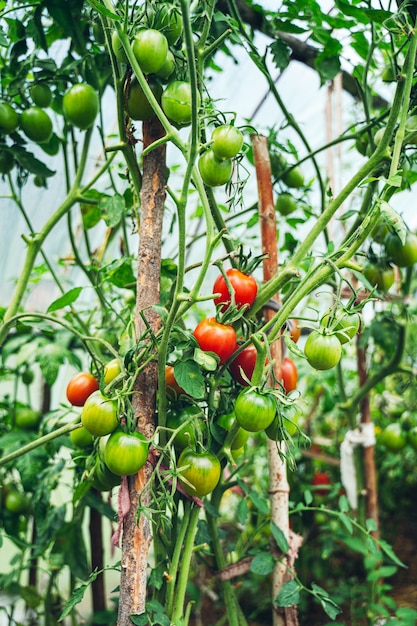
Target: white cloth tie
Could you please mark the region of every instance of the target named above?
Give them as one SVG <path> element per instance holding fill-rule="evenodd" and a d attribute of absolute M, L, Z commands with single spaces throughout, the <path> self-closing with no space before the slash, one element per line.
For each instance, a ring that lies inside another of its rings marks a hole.
<path fill-rule="evenodd" d="M 348 501 L 352 509 L 357 509 L 357 481 L 356 470 L 353 456 L 355 447 L 359 445 L 365 447 L 369 447 L 375 445 L 375 435 L 374 424 L 370 422 L 359 424 L 354 430 L 348 430 L 341 445 L 341 481 L 345 489 Z"/>

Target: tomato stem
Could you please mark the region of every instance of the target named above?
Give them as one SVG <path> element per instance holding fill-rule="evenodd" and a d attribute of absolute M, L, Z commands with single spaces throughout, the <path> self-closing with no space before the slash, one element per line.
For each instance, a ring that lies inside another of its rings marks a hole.
<path fill-rule="evenodd" d="M 184 613 L 184 602 L 190 567 L 195 537 L 200 511 L 200 507 L 195 505 L 190 501 L 185 504 L 190 508 L 189 522 L 186 531 L 186 535 L 181 556 L 181 566 L 179 574 L 174 605 L 171 619 L 174 623 L 179 621 Z"/>

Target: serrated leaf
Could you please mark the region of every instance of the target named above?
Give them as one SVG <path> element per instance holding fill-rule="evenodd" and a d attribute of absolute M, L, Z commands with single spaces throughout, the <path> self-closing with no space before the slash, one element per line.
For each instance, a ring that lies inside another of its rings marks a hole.
<path fill-rule="evenodd" d="M 189 395 L 194 398 L 200 398 L 204 395 L 205 389 L 205 383 L 204 378 L 200 369 L 195 361 L 190 359 L 177 362 L 174 366 L 174 376 L 179 386 Z"/>
<path fill-rule="evenodd" d="M 112 227 L 117 226 L 120 222 L 124 212 L 125 206 L 123 197 L 119 194 L 116 194 L 112 196 L 102 195 L 99 201 L 99 207 L 102 213 L 103 218 L 105 222 L 108 227 Z"/>
<path fill-rule="evenodd" d="M 255 574 L 262 576 L 266 576 L 271 573 L 274 569 L 276 562 L 274 558 L 271 554 L 266 552 L 263 552 L 256 555 L 252 561 L 250 565 L 250 571 Z"/>
<path fill-rule="evenodd" d="M 120 22 L 124 19 L 119 15 L 106 8 L 102 3 L 98 2 L 98 0 L 87 0 L 88 4 L 89 4 L 101 14 L 111 19 L 112 20 Z"/>
<path fill-rule="evenodd" d="M 397 235 L 400 239 L 402 244 L 404 244 L 406 240 L 407 232 L 407 228 L 403 219 L 388 202 L 383 201 L 380 205 L 380 211 L 381 217 L 385 220 L 388 225 Z"/>
<path fill-rule="evenodd" d="M 77 287 L 70 290 L 57 299 L 48 307 L 47 312 L 48 313 L 64 308 L 66 306 L 68 306 L 77 300 L 82 290 L 82 287 Z"/>
<path fill-rule="evenodd" d="M 53 176 L 55 173 L 55 171 L 50 170 L 45 164 L 38 159 L 31 153 L 26 151 L 24 147 L 16 145 L 14 145 L 11 150 L 14 157 L 21 167 L 31 173 L 45 178 Z"/>
<path fill-rule="evenodd" d="M 290 580 L 282 586 L 280 591 L 275 599 L 274 603 L 282 607 L 286 607 L 296 605 L 300 602 L 300 593 L 301 587 L 298 582 L 294 580 Z"/>
<path fill-rule="evenodd" d="M 271 524 L 271 533 L 275 540 L 278 547 L 284 555 L 289 551 L 289 545 L 286 537 L 282 530 L 272 521 Z"/>
<path fill-rule="evenodd" d="M 269 47 L 272 54 L 273 60 L 276 67 L 282 71 L 289 65 L 290 59 L 290 53 L 291 51 L 289 47 L 285 42 L 280 39 L 276 39 Z"/>
<path fill-rule="evenodd" d="M 214 353 L 205 352 L 199 348 L 195 348 L 194 355 L 194 361 L 201 367 L 207 371 L 216 371 L 218 364 L 218 359 L 214 355 Z"/>
<path fill-rule="evenodd" d="M 251 501 L 258 511 L 262 514 L 267 515 L 269 512 L 269 500 L 261 496 L 257 493 L 253 491 L 248 493 L 248 496 Z"/>
<path fill-rule="evenodd" d="M 380 547 L 387 556 L 395 563 L 401 567 L 407 567 L 397 556 L 394 551 L 390 544 L 389 544 L 384 540 L 380 539 L 378 543 Z"/>

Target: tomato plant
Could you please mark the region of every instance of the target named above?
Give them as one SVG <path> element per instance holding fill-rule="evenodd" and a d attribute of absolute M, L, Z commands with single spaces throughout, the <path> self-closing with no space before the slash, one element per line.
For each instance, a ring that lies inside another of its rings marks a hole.
<path fill-rule="evenodd" d="M 177 464 L 181 484 L 183 488 L 189 495 L 201 498 L 212 492 L 218 484 L 221 474 L 221 467 L 219 459 L 212 453 L 208 451 L 198 451 L 190 447 L 186 447 L 181 453 L 178 459 Z"/>
<path fill-rule="evenodd" d="M 80 372 L 71 379 L 67 385 L 66 394 L 68 401 L 74 406 L 83 406 L 88 397 L 95 391 L 99 390 L 99 384 L 96 378 L 90 372 Z"/>
<path fill-rule="evenodd" d="M 88 447 L 92 445 L 94 440 L 93 435 L 83 426 L 78 427 L 80 428 L 75 429 L 70 432 L 70 439 L 73 445 L 78 448 L 84 448 Z"/>
<path fill-rule="evenodd" d="M 241 352 L 234 357 L 229 366 L 229 370 L 234 380 L 245 387 L 249 384 L 247 381 L 251 381 L 255 367 L 258 353 L 254 344 L 250 344 L 241 351 Z M 267 364 L 267 358 L 264 363 Z"/>
<path fill-rule="evenodd" d="M 233 301 L 238 309 L 244 307 L 249 308 L 254 302 L 256 298 L 258 288 L 256 280 L 253 276 L 246 274 L 235 268 L 231 268 L 226 271 L 227 278 L 233 290 L 231 293 L 225 278 L 222 274 L 218 276 L 214 283 L 213 290 L 213 294 L 220 294 L 213 300 L 217 307 L 220 305 L 220 310 L 223 312 L 227 310 Z"/>
<path fill-rule="evenodd" d="M 106 443 L 104 451 L 104 460 L 110 471 L 119 476 L 132 475 L 138 472 L 141 467 L 145 464 L 148 456 L 148 442 L 145 436 L 138 431 L 126 432 L 120 428 L 116 428 L 111 434 Z"/>
<path fill-rule="evenodd" d="M 125 103 L 127 112 L 132 119 L 137 120 L 147 120 L 154 115 L 154 111 L 149 101 L 137 79 L 133 78 L 127 88 Z M 162 93 L 162 87 L 158 81 L 149 79 L 149 86 L 158 102 L 160 101 Z"/>
<path fill-rule="evenodd" d="M 42 416 L 40 412 L 35 410 L 30 407 L 18 406 L 15 412 L 15 425 L 19 428 L 23 430 L 29 430 L 37 428 L 41 420 Z"/>
<path fill-rule="evenodd" d="M 83 406 L 81 414 L 81 420 L 83 425 L 89 433 L 96 437 L 100 437 L 111 433 L 115 430 L 119 423 L 118 417 L 117 406 L 116 402 L 103 396 L 100 391 L 94 391 L 86 400 Z"/>
<path fill-rule="evenodd" d="M 161 69 L 165 62 L 168 50 L 168 42 L 166 36 L 161 32 L 155 29 L 145 29 L 139 31 L 135 36 L 132 45 L 132 50 L 142 70 L 146 74 L 154 73 Z"/>
<path fill-rule="evenodd" d="M 166 386 L 167 394 L 171 397 L 176 398 L 180 395 L 185 393 L 178 383 L 175 378 L 174 371 L 174 366 L 168 365 L 170 366 L 166 366 Z"/>
<path fill-rule="evenodd" d="M 296 211 L 297 207 L 297 202 L 295 198 L 289 193 L 281 193 L 277 198 L 275 204 L 275 208 L 277 212 L 284 216 L 288 216 L 289 215 Z"/>
<path fill-rule="evenodd" d="M 34 104 L 39 107 L 46 108 L 50 106 L 52 102 L 52 93 L 49 85 L 44 82 L 40 82 L 38 83 L 34 83 L 30 88 L 30 95 Z"/>
<path fill-rule="evenodd" d="M 407 440 L 407 435 L 403 430 L 399 422 L 392 422 L 385 427 L 380 434 L 379 437 L 380 442 L 390 451 L 397 452 L 401 450 L 406 446 Z"/>
<path fill-rule="evenodd" d="M 201 408 L 196 405 L 189 405 L 178 409 L 174 407 L 168 412 L 166 425 L 168 429 L 175 430 L 179 429 L 173 440 L 174 447 L 178 450 L 182 450 L 188 446 L 195 447 L 198 439 L 198 432 L 203 432 L 205 425 L 203 420 L 204 416 Z"/>
<path fill-rule="evenodd" d="M 40 107 L 33 106 L 26 109 L 21 113 L 20 120 L 20 127 L 29 139 L 37 143 L 45 143 L 51 138 L 53 130 L 52 122 L 48 114 Z"/>
<path fill-rule="evenodd" d="M 0 102 L 0 132 L 7 134 L 13 133 L 17 128 L 19 124 L 19 118 L 18 114 L 14 108 L 10 103 L 6 102 Z"/>
<path fill-rule="evenodd" d="M 64 94 L 62 103 L 65 116 L 70 123 L 82 130 L 86 130 L 92 126 L 97 115 L 99 106 L 99 101 L 97 93 L 91 85 L 87 84 L 75 84 Z"/>
<path fill-rule="evenodd" d="M 334 332 L 342 345 L 351 340 L 359 331 L 361 323 L 361 319 L 359 314 L 355 312 L 352 313 L 344 310 L 330 311 L 323 316 L 321 320 L 321 325 L 329 328 Z"/>
<path fill-rule="evenodd" d="M 186 126 L 190 124 L 192 111 L 191 106 L 191 84 L 185 81 L 172 81 L 167 86 L 163 92 L 161 99 L 162 108 L 168 118 L 179 126 Z M 200 102 L 200 98 L 198 94 L 198 103 Z"/>
<path fill-rule="evenodd" d="M 235 126 L 222 124 L 214 129 L 211 136 L 211 148 L 215 156 L 220 160 L 231 159 L 239 153 L 243 145 L 243 133 L 237 128 Z"/>
<path fill-rule="evenodd" d="M 287 393 L 296 389 L 298 380 L 298 371 L 296 366 L 293 360 L 289 357 L 285 357 L 282 361 L 281 368 L 281 373 L 283 385 L 286 392 Z"/>
<path fill-rule="evenodd" d="M 104 366 L 104 383 L 107 385 L 111 383 L 116 377 L 120 375 L 121 371 L 121 366 L 118 358 L 115 358 L 110 361 Z"/>
<path fill-rule="evenodd" d="M 411 266 L 417 262 L 417 236 L 408 231 L 406 237 L 404 244 L 401 241 L 399 237 L 396 233 L 390 233 L 386 236 L 384 244 L 388 256 L 394 264 L 400 267 L 407 267 Z"/>
<path fill-rule="evenodd" d="M 395 275 L 392 266 L 387 263 L 379 264 L 381 263 L 370 261 L 365 264 L 363 270 L 363 274 L 366 279 L 373 287 L 377 287 L 381 292 L 387 292 L 394 283 L 395 279 Z"/>
<path fill-rule="evenodd" d="M 204 351 L 216 353 L 220 360 L 220 364 L 225 363 L 232 355 L 236 348 L 236 332 L 232 326 L 218 322 L 214 317 L 203 319 L 196 327 L 193 334 L 200 348 Z"/>
<path fill-rule="evenodd" d="M 234 411 L 236 419 L 242 428 L 250 432 L 258 432 L 267 428 L 274 420 L 276 412 L 276 401 L 274 396 L 270 394 L 262 392 L 255 388 L 248 388 L 240 392 L 236 399 L 234 407 Z"/>
<path fill-rule="evenodd" d="M 314 368 L 320 370 L 326 370 L 336 366 L 340 361 L 342 353 L 342 347 L 338 337 L 334 334 L 327 333 L 320 330 L 313 330 L 307 338 L 304 348 L 304 353 L 310 365 Z"/>
<path fill-rule="evenodd" d="M 242 428 L 240 426 L 230 444 L 230 447 L 232 451 L 240 450 L 244 447 L 248 440 L 250 433 Z M 222 427 L 225 431 L 229 432 L 236 419 L 233 411 L 232 413 L 224 414 L 217 418 L 217 424 Z"/>
<path fill-rule="evenodd" d="M 205 184 L 211 187 L 217 187 L 225 184 L 230 180 L 233 169 L 233 162 L 229 159 L 222 159 L 217 158 L 212 148 L 207 150 L 199 157 L 198 164 L 199 171 Z"/>

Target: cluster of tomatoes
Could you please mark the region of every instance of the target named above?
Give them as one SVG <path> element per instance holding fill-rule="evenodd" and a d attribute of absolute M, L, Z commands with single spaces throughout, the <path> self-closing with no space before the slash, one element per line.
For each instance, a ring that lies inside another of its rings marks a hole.
<path fill-rule="evenodd" d="M 70 437 L 74 445 L 81 448 L 88 448 L 96 441 L 94 460 L 94 465 L 89 473 L 93 486 L 100 490 L 108 490 L 120 483 L 120 477 L 135 474 L 145 463 L 148 457 L 149 445 L 144 435 L 136 430 L 129 431 L 121 423 L 117 401 L 103 394 L 97 378 L 88 372 L 80 372 L 69 381 L 66 392 L 68 401 L 74 406 L 81 407 L 81 426 L 71 432 Z M 103 380 L 104 385 L 109 385 L 122 371 L 118 360 L 114 359 L 105 366 Z"/>
<path fill-rule="evenodd" d="M 46 109 L 52 104 L 53 94 L 49 85 L 45 82 L 35 82 L 30 88 L 30 95 L 33 105 L 25 108 L 19 113 L 10 102 L 0 102 L 0 140 L 2 135 L 13 136 L 20 129 L 30 141 L 40 144 L 49 144 L 53 135 L 53 124 L 50 116 Z M 97 115 L 99 106 L 98 94 L 89 84 L 76 84 L 71 86 L 63 96 L 62 107 L 67 122 L 80 129 L 84 130 L 91 127 Z M 15 164 L 13 153 L 4 141 L 0 146 L 0 174 L 7 174 L 12 170 Z M 47 151 L 56 153 L 57 149 L 50 145 Z"/>

